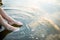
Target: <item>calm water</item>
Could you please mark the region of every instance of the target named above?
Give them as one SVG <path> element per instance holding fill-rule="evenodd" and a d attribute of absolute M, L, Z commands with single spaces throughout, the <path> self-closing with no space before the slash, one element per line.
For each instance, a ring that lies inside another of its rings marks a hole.
<path fill-rule="evenodd" d="M 24 25 L 21 27 L 19 31 L 15 32 L 13 32 L 7 35 L 4 39 L 5 40 L 57 40 L 55 39 L 60 40 L 60 0 L 3 0 L 4 3 L 3 8 L 4 10 L 5 8 L 5 10 L 9 16 L 10 16 L 16 20 L 19 21 L 23 22 Z"/>

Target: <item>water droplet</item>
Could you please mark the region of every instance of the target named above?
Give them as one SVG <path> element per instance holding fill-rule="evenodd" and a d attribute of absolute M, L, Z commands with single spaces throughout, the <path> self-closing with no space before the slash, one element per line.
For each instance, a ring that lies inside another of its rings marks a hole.
<path fill-rule="evenodd" d="M 33 28 L 31 31 L 35 31 Z"/>
<path fill-rule="evenodd" d="M 37 36 L 36 39 L 38 39 Z"/>
<path fill-rule="evenodd" d="M 40 35 L 43 37 L 45 37 L 45 35 L 43 34 Z"/>
<path fill-rule="evenodd" d="M 33 36 L 32 38 L 34 38 Z"/>
<path fill-rule="evenodd" d="M 32 33 L 31 36 L 33 36 Z"/>

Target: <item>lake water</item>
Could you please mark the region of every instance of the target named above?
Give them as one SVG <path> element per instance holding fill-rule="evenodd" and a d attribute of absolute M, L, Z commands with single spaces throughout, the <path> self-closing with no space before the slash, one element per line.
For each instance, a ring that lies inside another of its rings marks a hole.
<path fill-rule="evenodd" d="M 4 4 L 2 8 L 6 11 L 8 15 L 15 19 L 15 20 L 23 22 L 24 25 L 21 27 L 20 26 L 20 30 L 16 32 L 12 32 L 7 35 L 4 39 L 5 40 L 57 40 L 55 39 L 60 40 L 60 0 L 3 0 L 3 4 Z"/>

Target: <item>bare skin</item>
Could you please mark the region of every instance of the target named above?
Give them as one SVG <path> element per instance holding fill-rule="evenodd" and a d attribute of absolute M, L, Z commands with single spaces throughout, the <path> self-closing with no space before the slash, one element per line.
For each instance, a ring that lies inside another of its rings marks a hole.
<path fill-rule="evenodd" d="M 16 31 L 20 28 L 18 28 L 10 25 L 14 24 L 19 25 L 24 25 L 20 22 L 18 22 L 16 21 L 6 14 L 6 13 L 1 7 L 0 9 L 0 24 L 6 28 L 7 29 L 11 31 Z M 9 23 L 4 22 L 4 18 L 5 20 Z"/>
<path fill-rule="evenodd" d="M 0 13 L 3 18 L 7 20 L 10 25 L 15 24 L 20 25 L 24 25 L 20 22 L 18 22 L 16 21 L 6 14 L 6 13 L 1 7 L 0 9 Z"/>
<path fill-rule="evenodd" d="M 2 25 L 7 29 L 11 31 L 15 31 L 19 29 L 19 28 L 14 27 L 3 21 L 5 20 L 3 18 L 0 14 L 0 24 Z"/>

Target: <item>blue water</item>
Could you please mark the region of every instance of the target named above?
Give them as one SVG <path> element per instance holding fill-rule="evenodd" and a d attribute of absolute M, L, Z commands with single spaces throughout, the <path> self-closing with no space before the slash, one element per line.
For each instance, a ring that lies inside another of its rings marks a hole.
<path fill-rule="evenodd" d="M 60 1 L 59 3 L 60 0 L 53 0 L 49 1 L 45 0 L 47 1 L 41 0 L 3 0 L 3 4 L 5 4 L 1 7 L 7 12 L 7 14 L 16 20 L 19 21 L 23 22 L 24 25 L 21 27 L 20 26 L 20 30 L 16 32 L 9 33 L 4 39 L 5 40 L 51 40 L 49 39 L 53 40 L 58 39 L 56 40 L 60 39 L 59 35 L 60 37 Z M 59 36 L 57 37 L 59 38 L 55 38 L 56 36 L 55 35 Z M 56 28 L 57 27 L 59 28 Z M 54 37 L 54 38 L 53 39 L 53 37 Z"/>

